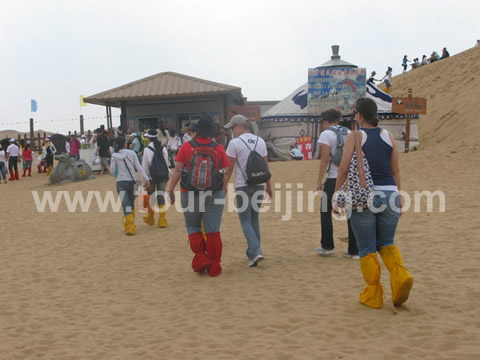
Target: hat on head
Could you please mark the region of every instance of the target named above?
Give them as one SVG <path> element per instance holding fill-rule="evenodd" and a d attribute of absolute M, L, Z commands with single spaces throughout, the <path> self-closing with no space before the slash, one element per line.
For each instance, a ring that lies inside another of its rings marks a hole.
<path fill-rule="evenodd" d="M 157 131 L 153 129 L 149 129 L 147 133 L 144 136 L 148 138 L 156 138 L 158 135 Z"/>
<path fill-rule="evenodd" d="M 81 135 L 81 138 L 86 138 L 88 136 L 84 135 Z"/>
<path fill-rule="evenodd" d="M 134 132 L 129 135 L 131 137 L 135 137 L 138 135 Z"/>
<path fill-rule="evenodd" d="M 371 75 L 372 73 L 372 75 L 376 75 L 376 71 L 372 71 Z"/>
<path fill-rule="evenodd" d="M 239 114 L 233 116 L 229 122 L 223 127 L 227 129 L 228 129 L 232 128 L 237 125 L 242 124 L 246 124 L 249 122 L 248 118 L 243 115 Z"/>
<path fill-rule="evenodd" d="M 13 142 L 11 143 L 15 142 L 15 139 L 14 138 L 10 138 L 9 141 L 9 142 Z"/>
<path fill-rule="evenodd" d="M 208 115 L 201 115 L 197 123 L 191 125 L 191 130 L 196 131 L 198 136 L 203 137 L 210 137 L 214 135 L 215 135 L 215 131 L 214 122 L 212 118 Z"/>

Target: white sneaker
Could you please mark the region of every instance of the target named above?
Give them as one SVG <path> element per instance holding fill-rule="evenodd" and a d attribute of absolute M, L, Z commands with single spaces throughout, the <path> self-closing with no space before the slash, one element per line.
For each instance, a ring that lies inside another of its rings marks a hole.
<path fill-rule="evenodd" d="M 361 257 L 357 254 L 358 255 L 350 255 L 347 250 L 344 254 L 344 257 L 350 258 L 354 260 L 359 260 L 360 258 Z"/>
<path fill-rule="evenodd" d="M 333 249 L 330 250 L 324 249 L 321 247 L 317 247 L 315 250 L 318 255 L 326 256 L 330 256 L 335 255 L 335 250 Z"/>
<path fill-rule="evenodd" d="M 248 267 L 254 267 L 258 265 L 258 263 L 259 263 L 264 260 L 264 257 L 261 255 L 257 255 L 254 259 L 249 261 L 248 263 Z"/>

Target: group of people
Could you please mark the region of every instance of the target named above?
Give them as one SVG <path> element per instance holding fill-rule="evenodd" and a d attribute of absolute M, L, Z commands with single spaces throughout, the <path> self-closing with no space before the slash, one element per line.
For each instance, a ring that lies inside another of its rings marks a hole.
<path fill-rule="evenodd" d="M 413 59 L 413 61 L 408 60 L 407 55 L 405 55 L 402 61 L 403 72 L 404 74 L 407 70 L 408 65 L 409 61 L 411 64 L 411 68 L 414 69 L 418 68 L 424 65 L 435 62 L 439 60 L 444 59 L 450 57 L 450 55 L 446 47 L 445 46 L 442 50 L 442 54 L 440 56 L 435 50 L 431 53 L 430 57 L 423 55 L 421 60 L 418 58 Z"/>
<path fill-rule="evenodd" d="M 112 174 L 118 169 L 116 180 L 117 190 L 122 199 L 124 234 L 133 236 L 136 232 L 135 219 L 135 200 L 136 172 L 142 177 L 147 194 L 142 197 L 146 211 L 142 221 L 151 226 L 155 224 L 155 202 L 158 207 L 159 217 L 157 224 L 159 228 L 167 227 L 165 208 L 165 202 L 176 203 L 174 188 L 180 181 L 181 195 L 180 200 L 184 213 L 184 219 L 190 246 L 194 256 L 192 260 L 192 269 L 196 272 L 206 271 L 211 276 L 218 276 L 222 272 L 221 259 L 223 243 L 220 232 L 220 228 L 224 206 L 225 190 L 231 176 L 235 170 L 236 196 L 240 221 L 247 243 L 248 267 L 255 267 L 264 259 L 260 244 L 261 240 L 259 214 L 264 191 L 271 196 L 272 192 L 270 177 L 254 182 L 251 178 L 247 163 L 252 153 L 258 154 L 268 173 L 266 144 L 261 138 L 253 134 L 248 119 L 242 115 L 235 115 L 224 128 L 231 130 L 235 137 L 226 148 L 214 140 L 221 128 L 209 115 L 202 115 L 194 126 L 188 128 L 191 139 L 180 146 L 174 160 L 174 166 L 172 172 L 167 147 L 159 139 L 157 130 L 150 129 L 144 136 L 150 141 L 144 150 L 141 165 L 135 152 L 128 148 L 126 138 L 122 136 L 115 138 L 115 149 L 111 159 Z"/>
<path fill-rule="evenodd" d="M 31 177 L 32 167 L 34 156 L 30 141 L 19 144 L 16 139 L 12 138 L 9 141 L 9 145 L 5 148 L 0 143 L 0 179 L 7 183 L 7 174 L 10 173 L 9 181 L 20 180 L 19 167 L 18 163 L 22 163 L 23 172 L 22 177 Z M 53 171 L 54 157 L 56 150 L 50 138 L 47 137 L 44 144 L 37 157 L 36 162 L 38 173 L 46 173 L 48 176 Z"/>
<path fill-rule="evenodd" d="M 412 69 L 443 59 L 448 58 L 450 55 L 446 47 L 444 47 L 441 56 L 434 50 L 429 58 L 424 54 L 420 62 L 418 57 L 413 60 L 414 61 L 408 60 L 408 55 L 404 55 L 401 65 L 403 69 L 402 73 L 406 72 L 408 67 L 408 63 L 412 63 L 411 64 Z M 381 82 L 382 81 L 384 82 L 386 87 L 385 92 L 390 93 L 392 85 L 391 81 L 392 75 L 392 67 L 388 66 L 384 76 L 380 79 L 375 79 L 376 71 L 372 71 L 370 76 L 367 81 L 372 84 L 375 84 L 375 81 Z"/>
<path fill-rule="evenodd" d="M 375 85 L 375 81 L 382 81 L 384 82 L 386 87 L 385 92 L 388 93 L 390 92 L 392 86 L 391 82 L 392 74 L 393 69 L 391 67 L 387 67 L 387 70 L 384 76 L 380 79 L 375 79 L 376 73 L 376 71 L 372 71 L 370 77 L 368 78 L 368 82 Z"/>
<path fill-rule="evenodd" d="M 127 148 L 126 138 L 120 135 L 115 141 L 115 151 L 112 157 L 112 171 L 118 168 L 117 190 L 122 196 L 124 234 L 135 235 L 135 200 L 136 172 L 140 173 L 147 191 L 143 199 L 147 211 L 144 216 L 144 222 L 149 225 L 155 225 L 153 206 L 156 202 L 160 210 L 160 217 L 157 224 L 160 228 L 168 226 L 165 217 L 165 205 L 167 200 L 172 204 L 177 201 L 174 190 L 180 181 L 180 197 L 189 244 L 193 253 L 192 268 L 195 272 L 205 272 L 214 277 L 222 273 L 221 261 L 223 244 L 220 229 L 226 196 L 225 189 L 231 177 L 235 173 L 235 196 L 240 222 L 247 245 L 246 253 L 248 267 L 254 267 L 264 260 L 261 244 L 260 221 L 260 207 L 265 194 L 273 196 L 265 142 L 253 133 L 248 119 L 242 115 L 234 115 L 223 128 L 231 132 L 232 138 L 226 149 L 214 139 L 219 126 L 207 115 L 202 115 L 195 127 L 192 139 L 182 144 L 174 159 L 175 167 L 170 171 L 170 162 L 166 146 L 159 141 L 157 130 L 149 130 L 144 136 L 149 140 L 141 165 L 134 151 Z M 375 189 L 382 194 L 375 194 L 372 201 L 374 208 L 354 209 L 348 222 L 348 249 L 344 255 L 352 259 L 359 259 L 366 286 L 360 295 L 360 302 L 372 308 L 383 307 L 383 290 L 380 280 L 380 264 L 377 257 L 378 251 L 391 275 L 392 300 L 395 305 L 401 305 L 407 300 L 413 284 L 413 278 L 404 265 L 399 249 L 394 243 L 395 232 L 400 216 L 402 201 L 398 193 L 400 189 L 400 174 L 398 164 L 398 149 L 392 134 L 378 127 L 377 106 L 373 100 L 361 97 L 356 104 L 355 118 L 361 129 L 353 133 L 339 125 L 341 115 L 338 110 L 330 109 L 322 114 L 323 131 L 319 139 L 321 161 L 318 178 L 317 190 L 326 196 L 327 201 L 321 203 L 321 246 L 314 250 L 321 256 L 331 256 L 335 254 L 333 235 L 332 212 L 337 212 L 332 206 L 333 195 L 345 182 L 354 151 L 355 136 L 360 136 L 362 153 L 368 162 Z M 252 164 L 255 160 L 257 169 L 264 167 L 268 176 L 257 182 L 252 180 Z"/>
<path fill-rule="evenodd" d="M 395 232 L 400 216 L 403 201 L 399 195 L 400 187 L 400 174 L 398 160 L 398 149 L 392 133 L 378 127 L 377 104 L 370 98 L 361 98 L 357 100 L 354 115 L 360 129 L 353 132 L 339 125 L 341 113 L 334 109 L 322 113 L 322 121 L 325 129 L 318 140 L 320 147 L 320 165 L 317 189 L 325 194 L 327 201 L 321 203 L 321 246 L 315 249 L 319 255 L 330 256 L 334 254 L 332 211 L 338 213 L 332 206 L 333 196 L 350 177 L 349 169 L 355 152 L 355 141 L 368 163 L 374 186 L 374 194 L 371 207 L 352 209 L 348 224 L 348 250 L 344 255 L 354 259 L 360 259 L 360 267 L 366 285 L 359 298 L 360 302 L 372 308 L 381 308 L 383 304 L 383 288 L 380 281 L 381 268 L 377 256 L 378 251 L 385 265 L 390 272 L 390 281 L 392 293 L 392 301 L 394 305 L 401 305 L 407 300 L 413 284 L 413 277 L 404 266 L 400 251 L 394 243 Z M 327 180 L 323 182 L 324 173 L 327 173 Z M 340 150 L 341 157 L 337 156 Z"/>

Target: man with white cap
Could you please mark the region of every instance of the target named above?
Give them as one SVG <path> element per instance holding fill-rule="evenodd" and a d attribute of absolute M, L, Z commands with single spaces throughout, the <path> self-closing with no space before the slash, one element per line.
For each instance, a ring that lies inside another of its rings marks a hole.
<path fill-rule="evenodd" d="M 81 149 L 87 149 L 87 136 L 85 135 L 81 135 L 81 141 L 80 139 Z"/>
<path fill-rule="evenodd" d="M 19 158 L 21 154 L 20 148 L 16 145 L 15 140 L 16 139 L 12 138 L 9 140 L 10 144 L 7 148 L 6 153 L 6 159 L 8 162 L 8 166 L 10 174 L 10 176 L 9 181 L 18 180 L 19 180 L 18 165 Z"/>
<path fill-rule="evenodd" d="M 250 125 L 248 119 L 244 116 L 239 114 L 232 117 L 230 121 L 224 127 L 231 130 L 235 138 L 230 141 L 226 153 L 230 161 L 230 165 L 225 180 L 225 188 L 227 184 L 236 164 L 237 168 L 235 169 L 236 179 L 235 183 L 236 187 L 236 196 L 238 212 L 240 221 L 244 235 L 247 241 L 247 248 L 246 253 L 249 260 L 248 267 L 255 267 L 260 262 L 264 260 L 263 254 L 260 245 L 261 239 L 260 235 L 259 218 L 260 209 L 263 198 L 264 188 L 264 183 L 248 184 L 247 162 L 252 152 L 257 152 L 263 159 L 267 168 L 267 150 L 264 140 L 250 132 Z M 272 195 L 271 182 L 270 178 L 266 183 L 266 193 L 271 197 Z"/>

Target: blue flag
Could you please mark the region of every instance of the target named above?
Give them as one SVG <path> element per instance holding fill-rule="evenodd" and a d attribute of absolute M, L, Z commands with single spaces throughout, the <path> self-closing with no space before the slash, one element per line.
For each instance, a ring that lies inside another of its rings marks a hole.
<path fill-rule="evenodd" d="M 36 112 L 37 110 L 37 101 L 33 99 L 31 99 L 31 112 Z"/>

